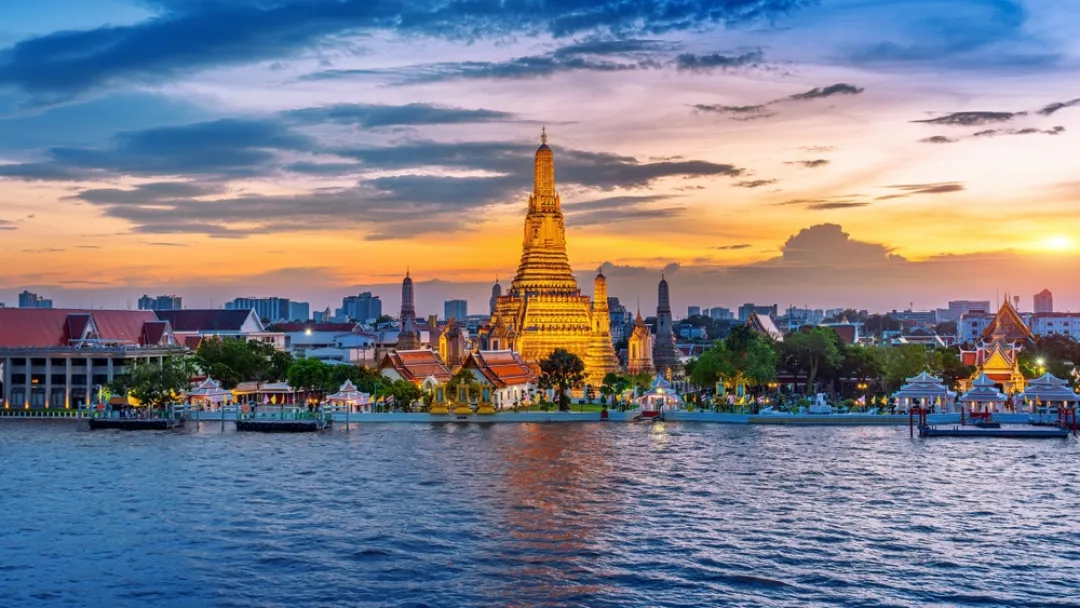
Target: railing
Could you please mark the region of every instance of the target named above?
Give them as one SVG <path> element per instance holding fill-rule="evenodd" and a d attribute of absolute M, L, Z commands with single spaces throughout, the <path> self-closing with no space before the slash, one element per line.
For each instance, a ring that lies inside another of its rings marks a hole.
<path fill-rule="evenodd" d="M 61 418 L 68 419 L 74 419 L 79 417 L 78 410 L 70 409 L 0 409 L 0 418 L 20 418 L 43 419 Z"/>

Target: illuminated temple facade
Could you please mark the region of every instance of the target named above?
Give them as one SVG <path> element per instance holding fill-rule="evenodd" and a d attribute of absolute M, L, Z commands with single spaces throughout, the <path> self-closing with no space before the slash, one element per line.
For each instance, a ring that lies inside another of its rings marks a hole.
<path fill-rule="evenodd" d="M 960 381 L 960 388 L 965 391 L 970 389 L 974 380 L 985 374 L 1001 391 L 1007 394 L 1025 391 L 1025 381 L 1020 368 L 1019 355 L 1023 348 L 1034 343 L 1034 336 L 1021 317 L 1013 303 L 1006 297 L 996 316 L 972 350 L 962 350 L 961 355 L 961 362 L 966 365 L 975 367 L 975 372 L 970 379 Z"/>
<path fill-rule="evenodd" d="M 523 254 L 517 272 L 506 294 L 496 296 L 488 340 L 491 350 L 508 349 L 518 352 L 526 362 L 538 362 L 560 347 L 577 355 L 584 361 L 588 383 L 599 386 L 607 372 L 619 372 L 619 364 L 611 340 L 606 295 L 606 280 L 601 272 L 596 278 L 594 300 L 582 294 L 572 273 L 567 254 L 564 220 L 559 195 L 556 190 L 553 154 L 545 133 L 535 155 L 533 192 L 529 199 L 524 226 Z"/>

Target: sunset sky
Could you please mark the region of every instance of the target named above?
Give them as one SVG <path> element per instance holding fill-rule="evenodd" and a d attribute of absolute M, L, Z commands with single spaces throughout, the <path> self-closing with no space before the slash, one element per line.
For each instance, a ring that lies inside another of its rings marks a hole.
<path fill-rule="evenodd" d="M 343 295 L 374 289 L 392 312 L 406 267 L 417 281 L 418 313 L 441 313 L 444 298 L 465 297 L 480 312 L 495 278 L 511 278 L 520 257 L 522 223 L 541 126 L 547 127 L 567 223 L 570 259 L 587 293 L 596 268 L 604 265 L 611 294 L 650 309 L 662 269 L 670 282 L 677 315 L 691 305 L 735 307 L 744 302 L 893 309 L 943 307 L 947 299 L 991 299 L 1010 291 L 1030 311 L 1032 294 L 1049 287 L 1059 310 L 1080 309 L 1080 12 L 1057 0 L 37 0 L 0 3 L 0 300 L 12 307 L 23 288 L 54 298 L 59 306 L 128 307 L 142 294 L 181 294 L 189 307 L 216 305 L 237 296 L 279 295 L 334 308 Z"/>

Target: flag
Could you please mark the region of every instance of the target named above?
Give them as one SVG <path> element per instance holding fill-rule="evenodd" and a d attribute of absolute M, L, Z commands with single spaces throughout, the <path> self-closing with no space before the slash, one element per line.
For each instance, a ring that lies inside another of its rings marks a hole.
<path fill-rule="evenodd" d="M 264 394 L 263 405 L 268 404 L 270 403 L 270 399 L 269 396 L 265 395 Z"/>
<path fill-rule="evenodd" d="M 937 405 L 941 405 L 942 403 L 941 397 L 939 396 L 935 398 L 934 404 Z"/>
<path fill-rule="evenodd" d="M 388 404 L 392 404 L 394 401 L 394 396 L 392 395 L 388 395 L 385 399 L 385 403 Z"/>
<path fill-rule="evenodd" d="M 861 405 L 865 405 L 866 403 L 866 396 L 864 395 L 858 399 L 858 403 Z"/>

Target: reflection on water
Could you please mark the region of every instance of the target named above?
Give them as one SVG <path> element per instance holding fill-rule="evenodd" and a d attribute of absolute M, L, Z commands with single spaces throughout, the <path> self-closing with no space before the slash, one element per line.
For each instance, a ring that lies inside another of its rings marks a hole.
<path fill-rule="evenodd" d="M 1077 442 L 910 441 L 906 428 L 827 429 L 658 424 L 385 425 L 317 435 L 277 436 L 223 432 L 212 422 L 185 433 L 75 433 L 69 425 L 0 421 L 0 495 L 6 524 L 0 527 L 0 606 L 478 606 L 1071 605 L 1080 593 L 1080 527 L 1075 520 Z"/>

